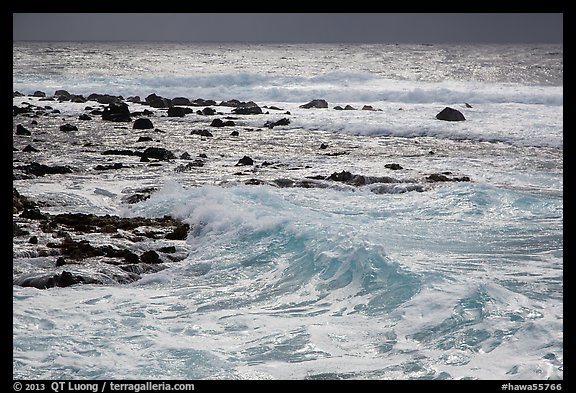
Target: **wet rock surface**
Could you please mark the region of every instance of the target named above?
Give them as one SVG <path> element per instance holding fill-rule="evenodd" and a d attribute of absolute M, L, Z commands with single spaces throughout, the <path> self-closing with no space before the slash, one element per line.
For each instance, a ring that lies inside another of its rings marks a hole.
<path fill-rule="evenodd" d="M 169 216 L 157 218 L 129 217 L 75 213 L 51 214 L 40 211 L 36 203 L 21 195 L 15 187 L 13 193 L 13 237 L 16 242 L 28 239 L 29 255 L 53 259 L 54 268 L 64 268 L 59 272 L 44 268 L 33 273 L 15 274 L 13 281 L 14 285 L 35 287 L 41 289 L 82 284 L 126 283 L 138 280 L 144 274 L 162 270 L 165 263 L 182 260 L 187 256 L 185 242 L 190 229 L 189 225 Z M 82 267 L 82 272 L 71 272 L 71 267 Z M 102 267 L 109 264 L 109 268 Z"/>

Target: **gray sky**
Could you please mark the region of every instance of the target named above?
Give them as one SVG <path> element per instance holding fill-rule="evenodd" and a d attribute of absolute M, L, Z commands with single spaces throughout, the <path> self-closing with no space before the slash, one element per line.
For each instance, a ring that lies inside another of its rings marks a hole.
<path fill-rule="evenodd" d="M 13 13 L 13 40 L 34 40 L 73 41 L 79 40 L 146 41 L 246 42 L 309 42 L 326 43 L 330 42 L 401 43 L 462 43 L 469 42 L 492 43 L 563 43 L 563 13 L 558 13 Z"/>

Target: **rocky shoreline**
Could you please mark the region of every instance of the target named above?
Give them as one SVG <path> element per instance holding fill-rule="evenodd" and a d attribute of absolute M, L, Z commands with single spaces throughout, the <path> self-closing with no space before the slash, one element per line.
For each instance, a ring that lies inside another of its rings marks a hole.
<path fill-rule="evenodd" d="M 162 271 L 164 262 L 183 260 L 187 255 L 181 249 L 190 229 L 189 225 L 169 216 L 158 218 L 144 218 L 140 217 L 124 218 L 108 215 L 101 216 L 90 214 L 69 213 L 54 215 L 42 212 L 37 205 L 13 188 L 13 239 L 19 239 L 33 246 L 36 251 L 30 255 L 53 258 L 55 267 L 63 268 L 61 273 L 41 273 L 17 275 L 12 282 L 16 285 L 35 287 L 41 289 L 57 286 L 62 287 L 83 283 L 104 284 L 103 280 L 96 275 L 86 274 L 71 274 L 66 267 L 90 263 L 95 260 L 119 268 L 115 270 L 110 269 L 108 273 L 113 275 L 113 281 L 124 283 L 136 281 L 145 273 Z M 147 249 L 138 253 L 133 251 L 150 239 L 164 239 L 167 244 L 156 249 Z M 98 244 L 94 245 L 89 239 L 94 234 L 98 235 Z"/>
<path fill-rule="evenodd" d="M 14 271 L 13 284 L 43 289 L 81 284 L 129 283 L 139 280 L 145 274 L 162 270 L 169 263 L 187 258 L 186 239 L 191 227 L 173 217 L 149 218 L 138 217 L 122 218 L 117 216 L 76 213 L 51 214 L 41 211 L 43 201 L 32 201 L 13 187 L 13 242 L 26 245 L 24 253 L 42 259 L 44 265 L 35 273 Z M 272 113 L 281 114 L 279 119 L 262 121 L 262 130 L 291 125 L 290 112 L 273 106 L 261 106 L 251 101 L 228 100 L 218 104 L 213 100 L 192 100 L 182 97 L 170 99 L 153 94 L 142 100 L 138 97 L 125 98 L 103 94 L 93 94 L 87 97 L 59 90 L 51 97 L 37 90 L 32 96 L 47 103 L 43 107 L 25 102 L 13 106 L 14 125 L 14 140 L 26 147 L 19 149 L 13 146 L 13 152 L 31 154 L 23 163 L 20 159 L 13 160 L 13 181 L 30 180 L 46 176 L 76 174 L 80 170 L 64 160 L 54 164 L 39 162 L 33 157 L 51 148 L 44 134 L 37 135 L 30 127 L 35 127 L 45 118 L 54 119 L 62 113 L 50 104 L 69 102 L 90 104 L 76 118 L 78 124 L 99 120 L 106 123 L 132 124 L 121 128 L 165 134 L 165 130 L 155 127 L 152 120 L 158 114 L 148 109 L 130 111 L 127 102 L 160 110 L 163 118 L 180 118 L 193 115 L 205 120 L 200 128 L 194 128 L 188 133 L 204 139 L 214 138 L 211 130 L 233 128 L 228 137 L 239 137 L 239 131 L 254 129 L 239 126 L 243 119 Z M 366 187 L 376 193 L 395 192 L 425 191 L 428 183 L 470 181 L 469 176 L 457 176 L 450 172 L 420 174 L 417 178 L 396 177 L 391 175 L 371 176 L 337 169 L 328 173 L 297 178 L 258 178 L 258 170 L 273 169 L 281 164 L 265 161 L 258 163 L 247 154 L 236 160 L 234 176 L 250 176 L 242 183 L 248 185 L 267 184 L 276 187 L 326 188 L 336 186 L 353 188 Z M 206 165 L 208 157 L 205 153 L 194 157 L 187 152 L 180 154 L 161 146 L 130 148 L 120 146 L 116 148 L 101 150 L 100 155 L 106 158 L 125 157 L 133 159 L 133 163 L 107 161 L 93 166 L 89 170 L 104 173 L 129 169 L 137 165 L 159 166 L 165 163 L 182 162 L 172 167 L 175 172 L 189 172 Z M 124 197 L 121 201 L 126 204 L 137 203 L 148 198 L 156 191 L 157 187 L 143 187 Z M 446 108 L 435 118 L 447 121 L 465 121 L 464 116 L 456 109 Z M 346 155 L 347 151 L 331 151 L 327 143 L 318 143 L 317 150 L 327 157 Z M 63 118 L 58 131 L 62 133 L 74 133 L 80 129 L 67 118 Z M 308 110 L 329 108 L 325 100 L 315 99 L 299 107 Z M 391 162 L 384 166 L 391 173 L 405 169 L 399 163 Z M 155 138 L 141 134 L 135 144 L 159 142 Z M 333 110 L 358 110 L 350 105 L 333 107 Z M 375 107 L 366 105 L 359 110 L 378 111 Z M 85 143 L 83 147 L 87 149 L 99 148 L 91 143 Z M 229 115 L 218 109 L 227 106 Z M 15 91 L 13 97 L 27 97 Z"/>

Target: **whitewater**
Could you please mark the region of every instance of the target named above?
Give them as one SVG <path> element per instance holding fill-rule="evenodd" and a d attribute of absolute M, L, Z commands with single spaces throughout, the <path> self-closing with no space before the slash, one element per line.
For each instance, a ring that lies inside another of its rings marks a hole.
<path fill-rule="evenodd" d="M 36 126 L 16 115 L 13 122 L 34 130 L 32 136 L 12 135 L 14 167 L 34 161 L 75 167 L 75 172 L 34 178 L 14 177 L 13 187 L 51 213 L 86 213 L 155 218 L 171 215 L 191 225 L 189 235 L 177 245 L 186 258 L 165 263 L 166 268 L 131 283 L 87 284 L 41 289 L 13 285 L 13 377 L 18 379 L 299 380 L 305 379 L 424 380 L 563 380 L 563 45 L 251 44 L 13 42 L 13 78 L 14 104 L 48 105 L 59 113 L 38 118 Z M 146 97 L 152 93 L 170 98 L 254 101 L 264 109 L 264 114 L 237 116 L 231 107 L 212 105 L 223 116 L 235 117 L 236 127 L 210 130 L 214 137 L 191 136 L 191 130 L 208 129 L 206 116 L 166 117 L 164 110 L 129 101 L 130 111 L 149 110 L 157 132 L 101 121 L 78 122 L 78 115 L 97 102 L 44 101 L 32 94 L 40 90 L 51 96 L 60 88 L 86 97 L 92 93 Z M 100 154 L 105 149 L 140 149 L 137 138 L 152 135 L 150 146 L 162 146 L 176 153 L 204 154 L 203 166 L 185 167 L 186 161 L 178 158 L 150 166 L 130 156 L 112 157 Z M 25 238 L 13 237 L 13 277 L 33 272 L 61 272 L 53 256 L 35 254 Z M 461 111 L 467 120 L 449 123 L 434 117 L 447 106 Z M 328 180 L 330 175 L 346 171 L 364 178 L 360 185 Z M 148 199 L 128 205 L 124 197 L 141 188 L 155 189 Z M 125 166 L 119 171 L 94 171 L 93 167 L 119 161 Z M 312 99 L 326 99 L 329 108 L 301 108 Z M 433 173 L 470 181 L 431 182 Z M 77 123 L 79 131 L 61 132 L 60 124 Z M 252 157 L 254 166 L 237 166 L 243 155 Z M 291 122 L 270 128 L 263 124 L 283 118 Z M 66 270 L 81 272 L 91 267 L 69 265 Z M 33 155 L 22 150 L 29 143 L 39 149 Z M 349 104 L 357 110 L 336 110 Z"/>

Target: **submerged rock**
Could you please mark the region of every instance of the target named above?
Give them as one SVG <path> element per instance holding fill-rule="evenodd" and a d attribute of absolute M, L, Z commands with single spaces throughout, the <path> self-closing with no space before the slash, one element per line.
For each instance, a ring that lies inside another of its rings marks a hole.
<path fill-rule="evenodd" d="M 37 176 L 43 176 L 49 174 L 62 174 L 73 173 L 72 169 L 68 166 L 49 166 L 39 163 L 34 162 L 23 166 L 15 167 L 15 169 L 20 169 L 29 174 Z"/>
<path fill-rule="evenodd" d="M 25 275 L 18 277 L 13 280 L 13 284 L 24 287 L 34 287 L 40 289 L 46 289 L 54 287 L 66 287 L 77 284 L 100 283 L 98 280 L 80 275 L 75 275 L 67 271 L 63 271 L 59 274 L 47 275 Z"/>

